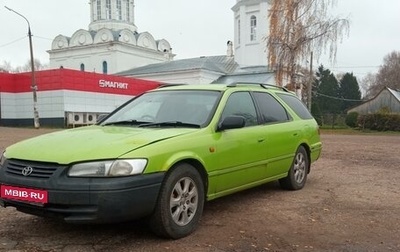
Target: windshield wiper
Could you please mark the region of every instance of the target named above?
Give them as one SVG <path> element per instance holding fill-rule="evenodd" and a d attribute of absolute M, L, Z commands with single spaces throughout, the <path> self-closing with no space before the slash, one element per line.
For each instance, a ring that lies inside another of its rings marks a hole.
<path fill-rule="evenodd" d="M 109 122 L 102 124 L 102 126 L 115 125 L 136 125 L 147 124 L 151 123 L 146 121 L 130 120 L 123 120 L 121 121 L 117 121 Z"/>
<path fill-rule="evenodd" d="M 185 127 L 196 128 L 200 128 L 201 126 L 197 124 L 189 123 L 178 121 L 169 121 L 165 122 L 158 122 L 141 124 L 137 127 L 151 127 L 156 126 L 163 127 L 161 126 L 172 127 Z"/>

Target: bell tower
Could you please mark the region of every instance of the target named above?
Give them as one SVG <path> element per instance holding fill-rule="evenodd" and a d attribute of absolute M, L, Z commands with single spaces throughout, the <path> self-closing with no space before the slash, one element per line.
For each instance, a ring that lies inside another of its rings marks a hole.
<path fill-rule="evenodd" d="M 136 32 L 137 28 L 134 23 L 134 0 L 90 0 L 91 9 L 91 22 L 89 25 L 89 31 L 97 31 L 103 28 L 114 30 L 118 30 L 127 29 Z"/>
<path fill-rule="evenodd" d="M 268 13 L 270 5 L 270 0 L 236 0 L 236 4 L 231 8 L 234 13 L 234 37 L 235 61 L 242 67 L 263 65 L 267 65 L 267 44 L 266 39 L 268 35 L 269 26 Z"/>

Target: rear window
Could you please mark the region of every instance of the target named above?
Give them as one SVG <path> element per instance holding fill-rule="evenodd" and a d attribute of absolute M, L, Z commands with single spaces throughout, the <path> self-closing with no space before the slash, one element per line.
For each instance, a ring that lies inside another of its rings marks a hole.
<path fill-rule="evenodd" d="M 304 104 L 296 97 L 291 95 L 278 93 L 280 94 L 277 94 L 300 118 L 305 119 L 312 119 L 313 117 Z"/>
<path fill-rule="evenodd" d="M 259 106 L 262 118 L 264 123 L 279 122 L 285 122 L 289 120 L 288 114 L 287 113 L 283 106 L 273 97 L 269 94 L 264 92 L 256 92 L 255 91 L 254 96 Z"/>

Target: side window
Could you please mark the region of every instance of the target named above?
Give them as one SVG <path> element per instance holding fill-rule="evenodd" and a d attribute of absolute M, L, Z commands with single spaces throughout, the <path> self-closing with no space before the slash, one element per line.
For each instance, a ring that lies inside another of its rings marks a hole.
<path fill-rule="evenodd" d="M 103 61 L 102 66 L 102 68 L 103 74 L 107 74 L 108 72 L 108 65 L 106 61 Z"/>
<path fill-rule="evenodd" d="M 234 115 L 235 116 L 242 116 L 245 118 L 245 122 L 246 122 L 245 126 L 248 126 L 257 125 L 257 115 L 255 107 L 252 99 L 249 93 L 247 92 L 238 92 L 231 94 L 227 102 L 221 117 L 222 121 L 225 117 Z"/>
<path fill-rule="evenodd" d="M 312 119 L 313 117 L 304 104 L 296 97 L 292 95 L 284 94 L 278 94 L 279 97 L 296 113 L 300 118 L 305 119 Z"/>
<path fill-rule="evenodd" d="M 284 107 L 273 97 L 270 94 L 262 92 L 255 92 L 254 95 L 256 101 L 259 106 L 260 110 L 263 120 L 264 123 L 281 122 L 285 122 L 289 120 L 288 114 L 287 113 Z"/>
<path fill-rule="evenodd" d="M 257 20 L 256 16 L 252 15 L 250 19 L 250 41 L 256 41 L 257 35 L 256 33 L 257 29 Z"/>

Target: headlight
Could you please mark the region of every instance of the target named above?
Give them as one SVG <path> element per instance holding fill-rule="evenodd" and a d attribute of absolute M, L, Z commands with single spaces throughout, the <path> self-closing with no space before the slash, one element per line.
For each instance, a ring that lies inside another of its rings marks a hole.
<path fill-rule="evenodd" d="M 0 158 L 0 168 L 3 167 L 4 164 L 6 160 L 5 153 L 6 152 L 3 152 Z"/>
<path fill-rule="evenodd" d="M 147 164 L 147 159 L 130 159 L 128 160 L 110 160 L 94 162 L 81 163 L 73 165 L 68 171 L 68 175 L 74 177 L 108 177 L 127 176 L 134 175 L 142 173 Z"/>

